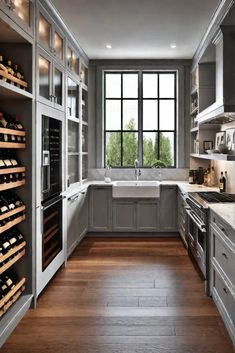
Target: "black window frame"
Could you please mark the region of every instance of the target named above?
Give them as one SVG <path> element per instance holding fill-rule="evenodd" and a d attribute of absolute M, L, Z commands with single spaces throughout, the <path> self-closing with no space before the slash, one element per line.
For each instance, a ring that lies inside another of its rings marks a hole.
<path fill-rule="evenodd" d="M 160 159 L 160 133 L 173 133 L 174 141 L 174 146 L 173 166 L 168 166 L 165 168 L 176 168 L 177 154 L 177 108 L 178 104 L 177 87 L 177 77 L 178 73 L 177 70 L 146 70 L 104 70 L 103 75 L 104 82 L 103 89 L 103 104 L 104 130 L 103 128 L 104 136 L 104 150 L 104 167 L 106 167 L 106 134 L 108 133 L 117 132 L 121 134 L 121 166 L 112 166 L 112 168 L 119 169 L 129 168 L 130 169 L 135 167 L 133 166 L 123 166 L 123 133 L 128 132 L 133 132 L 138 134 L 138 148 L 137 157 L 140 163 L 140 168 L 152 168 L 152 166 L 144 166 L 143 163 L 144 156 L 143 151 L 143 147 L 144 133 L 158 133 L 158 154 L 157 159 Z M 106 100 L 121 100 L 121 130 L 106 130 Z M 138 100 L 138 130 L 127 130 L 123 129 L 123 100 Z M 160 106 L 159 102 L 165 100 L 174 101 L 174 130 L 160 130 Z M 157 101 L 157 129 L 153 130 L 143 130 L 143 102 L 146 100 L 153 100 Z M 138 74 L 138 97 L 134 98 L 127 98 L 123 97 L 123 74 Z M 117 74 L 121 75 L 121 97 L 111 98 L 106 98 L 106 74 Z M 160 74 L 174 74 L 174 98 L 161 98 L 159 95 L 160 90 L 159 77 Z M 157 74 L 157 98 L 143 97 L 143 74 Z"/>

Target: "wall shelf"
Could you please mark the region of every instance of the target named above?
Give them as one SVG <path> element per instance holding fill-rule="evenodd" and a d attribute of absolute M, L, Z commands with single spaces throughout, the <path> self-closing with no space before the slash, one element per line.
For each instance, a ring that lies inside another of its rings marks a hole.
<path fill-rule="evenodd" d="M 18 130 L 4 128 L 0 128 L 0 134 L 5 134 L 17 136 L 26 136 L 26 131 Z"/>
<path fill-rule="evenodd" d="M 25 185 L 25 180 L 21 180 L 23 181 L 12 182 L 8 183 L 0 184 L 0 191 L 2 191 L 6 190 L 11 189 Z"/>
<path fill-rule="evenodd" d="M 14 168 L 8 168 L 0 169 L 0 175 L 15 173 L 21 173 L 25 172 L 25 167 L 18 167 Z"/>
<path fill-rule="evenodd" d="M 7 270 L 14 264 L 22 258 L 25 254 L 25 249 L 24 249 L 21 251 L 3 266 L 0 269 L 0 274 L 4 273 Z M 13 249 L 16 251 L 13 254 L 18 250 Z M 9 256 L 12 256 L 7 254 L 9 258 Z"/>
<path fill-rule="evenodd" d="M 1 227 L 0 228 L 0 234 L 1 234 L 6 231 L 18 224 L 25 220 L 27 218 L 25 217 L 27 216 L 23 215 L 17 218 L 12 221 L 9 222 L 5 225 Z"/>
<path fill-rule="evenodd" d="M 212 160 L 230 161 L 235 161 L 235 155 L 223 154 L 198 154 L 192 153 L 189 155 L 193 158 L 203 159 Z"/>
<path fill-rule="evenodd" d="M 26 281 L 26 279 L 24 278 L 22 278 L 9 293 L 0 300 L 0 317 L 2 317 L 6 312 L 16 301 L 25 289 L 24 285 Z"/>
<path fill-rule="evenodd" d="M 9 148 L 20 149 L 24 149 L 26 148 L 26 144 L 22 143 L 18 143 L 6 142 L 0 142 L 0 148 Z"/>
<path fill-rule="evenodd" d="M 32 99 L 33 97 L 34 96 L 30 93 L 2 80 L 0 80 L 0 100 L 10 99 L 14 99 L 21 100 L 28 98 L 28 99 Z"/>
<path fill-rule="evenodd" d="M 0 220 L 2 220 L 10 217 L 25 210 L 26 208 L 26 206 L 24 205 L 19 207 L 18 207 L 13 210 L 8 212 L 1 215 L 0 216 Z"/>
<path fill-rule="evenodd" d="M 25 89 L 28 87 L 28 83 L 19 79 L 5 71 L 4 70 L 0 70 L 0 78 L 11 81 L 11 84 L 16 84 L 18 88 Z"/>

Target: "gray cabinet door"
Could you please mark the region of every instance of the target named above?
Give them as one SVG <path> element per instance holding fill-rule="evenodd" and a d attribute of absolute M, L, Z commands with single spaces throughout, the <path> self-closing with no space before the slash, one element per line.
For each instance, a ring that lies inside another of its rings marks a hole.
<path fill-rule="evenodd" d="M 73 250 L 85 234 L 87 230 L 88 226 L 88 201 L 86 195 L 87 191 L 83 191 L 74 195 L 68 199 L 67 204 L 67 254 L 70 255 Z"/>
<path fill-rule="evenodd" d="M 146 201 L 138 201 L 136 206 L 137 230 L 140 231 L 151 231 L 153 232 L 158 230 L 159 228 L 158 215 L 158 205 L 156 202 Z"/>
<path fill-rule="evenodd" d="M 113 204 L 113 212 L 112 216 L 113 224 L 113 231 L 136 231 L 136 202 L 132 201 L 122 200 L 124 201 L 119 200 L 121 201 L 114 201 Z"/>
<path fill-rule="evenodd" d="M 163 231 L 176 232 L 178 231 L 177 222 L 177 186 L 161 186 L 160 197 L 160 230 Z"/>
<path fill-rule="evenodd" d="M 98 187 L 91 187 L 89 195 L 89 231 L 106 232 L 111 231 L 111 223 L 112 201 L 112 187 L 102 187 L 96 186 Z"/>

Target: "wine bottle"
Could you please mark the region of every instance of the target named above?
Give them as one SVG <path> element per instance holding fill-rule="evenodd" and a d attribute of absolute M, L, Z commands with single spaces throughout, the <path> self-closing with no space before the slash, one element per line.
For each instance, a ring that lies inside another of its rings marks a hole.
<path fill-rule="evenodd" d="M 219 183 L 219 188 L 221 193 L 224 192 L 225 192 L 226 188 L 226 180 L 223 174 L 223 172 L 221 172 L 221 175 Z"/>
<path fill-rule="evenodd" d="M 13 68 L 14 70 L 14 76 L 19 79 L 21 80 L 22 78 L 22 74 L 20 73 L 19 68 L 17 64 L 14 64 Z"/>
<path fill-rule="evenodd" d="M 7 120 L 5 119 L 2 112 L 0 112 L 0 127 L 3 128 L 7 128 L 8 126 Z"/>
<path fill-rule="evenodd" d="M 9 212 L 9 209 L 7 204 L 3 196 L 1 196 L 0 199 L 0 215 L 4 215 L 2 214 Z"/>
<path fill-rule="evenodd" d="M 14 75 L 14 71 L 12 67 L 12 61 L 10 60 L 8 60 L 6 68 L 8 72 L 8 74 L 15 76 Z"/>
<path fill-rule="evenodd" d="M 6 283 L 5 276 L 1 278 L 0 276 L 0 289 L 3 297 L 4 297 L 8 294 L 9 290 L 9 288 L 7 284 Z"/>
<path fill-rule="evenodd" d="M 1 54 L 0 57 L 0 70 L 2 70 L 6 72 L 7 72 L 7 70 L 4 64 L 3 56 Z"/>

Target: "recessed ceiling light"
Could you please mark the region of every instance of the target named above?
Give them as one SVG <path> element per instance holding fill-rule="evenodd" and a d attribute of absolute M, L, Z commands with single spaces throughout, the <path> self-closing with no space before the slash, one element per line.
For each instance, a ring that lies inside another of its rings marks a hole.
<path fill-rule="evenodd" d="M 174 43 L 173 43 L 169 46 L 173 49 L 177 48 L 176 47 L 176 44 Z"/>
<path fill-rule="evenodd" d="M 106 44 L 106 48 L 108 49 L 112 49 L 112 48 L 111 44 Z"/>

